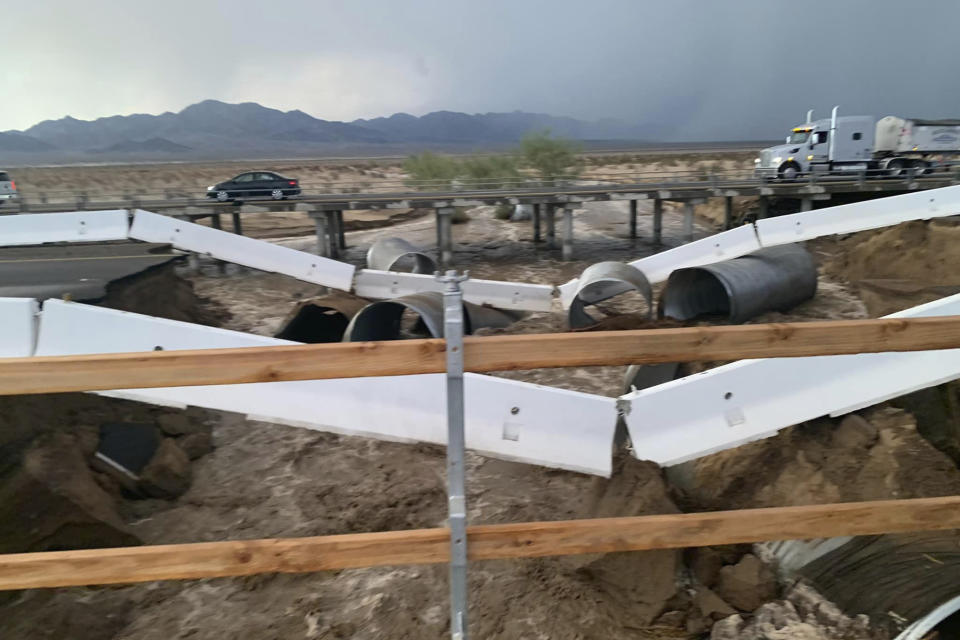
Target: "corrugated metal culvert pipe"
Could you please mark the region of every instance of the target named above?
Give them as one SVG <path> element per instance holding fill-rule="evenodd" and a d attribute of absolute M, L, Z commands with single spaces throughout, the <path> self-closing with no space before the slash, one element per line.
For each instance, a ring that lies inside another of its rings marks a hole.
<path fill-rule="evenodd" d="M 376 240 L 369 249 L 367 253 L 367 263 L 369 268 L 384 271 L 406 271 L 411 273 L 426 274 L 434 273 L 437 268 L 434 259 L 404 239 L 396 237 L 387 237 Z"/>
<path fill-rule="evenodd" d="M 374 302 L 366 306 L 354 316 L 344 334 L 343 342 L 393 340 L 416 336 L 444 337 L 443 324 L 443 307 L 442 292 L 422 292 L 389 300 Z M 503 328 L 519 319 L 519 314 L 464 302 L 464 334 L 471 334 L 479 328 Z M 404 326 L 404 312 L 409 310 L 417 317 L 412 325 Z"/>
<path fill-rule="evenodd" d="M 660 299 L 659 314 L 682 321 L 702 316 L 725 316 L 730 323 L 741 323 L 768 311 L 786 311 L 814 296 L 817 288 L 817 270 L 811 255 L 801 245 L 786 245 L 762 249 L 754 253 L 726 261 L 695 267 L 679 269 L 671 273 Z"/>

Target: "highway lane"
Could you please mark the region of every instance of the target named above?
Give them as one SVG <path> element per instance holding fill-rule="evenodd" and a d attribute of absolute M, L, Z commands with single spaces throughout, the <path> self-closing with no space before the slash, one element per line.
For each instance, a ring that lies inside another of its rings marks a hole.
<path fill-rule="evenodd" d="M 168 245 L 136 243 L 105 243 L 85 245 L 46 245 L 31 247 L 0 248 L 0 297 L 32 297 L 41 299 L 67 296 L 76 301 L 98 300 L 104 296 L 109 283 L 169 262 L 182 255 L 172 252 Z"/>

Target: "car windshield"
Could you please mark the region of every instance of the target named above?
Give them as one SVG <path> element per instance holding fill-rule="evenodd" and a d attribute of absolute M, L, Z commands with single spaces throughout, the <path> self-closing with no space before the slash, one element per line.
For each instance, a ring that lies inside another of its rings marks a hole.
<path fill-rule="evenodd" d="M 800 144 L 804 143 L 808 140 L 810 133 L 809 131 L 794 131 L 790 137 L 789 142 L 791 144 Z"/>

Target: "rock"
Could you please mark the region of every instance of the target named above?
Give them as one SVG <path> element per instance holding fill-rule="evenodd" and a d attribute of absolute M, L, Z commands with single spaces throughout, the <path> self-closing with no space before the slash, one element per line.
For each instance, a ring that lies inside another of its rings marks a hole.
<path fill-rule="evenodd" d="M 736 548 L 722 547 L 702 547 L 687 550 L 687 564 L 694 578 L 701 584 L 707 587 L 715 587 L 721 569 L 724 565 L 735 563 L 747 550 L 738 552 Z"/>
<path fill-rule="evenodd" d="M 194 460 L 210 453 L 214 450 L 212 436 L 207 433 L 201 432 L 184 436 L 176 440 L 178 446 L 186 453 L 190 460 Z"/>
<path fill-rule="evenodd" d="M 742 630 L 744 626 L 744 619 L 739 615 L 733 615 L 714 624 L 711 630 L 710 640 L 742 640 Z"/>
<path fill-rule="evenodd" d="M 786 600 L 765 603 L 755 610 L 752 618 L 746 623 L 740 615 L 731 616 L 716 623 L 711 630 L 711 640 L 875 640 L 888 637 L 885 631 L 872 629 L 866 616 L 850 618 L 842 614 L 838 608 L 807 586 L 800 584 L 795 586 L 786 594 Z"/>
<path fill-rule="evenodd" d="M 161 415 L 157 419 L 157 424 L 164 434 L 171 436 L 180 436 L 200 432 L 205 428 L 202 424 L 192 420 L 188 416 L 183 413 L 173 413 Z"/>
<path fill-rule="evenodd" d="M 84 458 L 81 445 L 73 434 L 58 432 L 41 438 L 23 454 L 21 465 L 10 468 L 0 479 L 0 553 L 125 546 L 140 544 L 139 539 L 126 529 L 116 510 L 114 501 L 96 481 Z"/>
<path fill-rule="evenodd" d="M 736 615 L 737 611 L 732 607 L 721 599 L 718 595 L 708 588 L 700 586 L 697 590 L 693 600 L 694 604 L 702 616 L 712 621 L 716 621 L 731 616 Z"/>
<path fill-rule="evenodd" d="M 845 416 L 833 433 L 832 440 L 835 446 L 841 448 L 866 449 L 870 447 L 877 441 L 878 431 L 876 427 L 862 417 L 856 414 L 852 414 Z"/>
<path fill-rule="evenodd" d="M 610 603 L 629 614 L 629 625 L 641 628 L 650 624 L 666 610 L 676 608 L 669 605 L 678 592 L 677 575 L 682 565 L 682 554 L 675 549 L 637 552 L 584 555 L 572 560 L 583 573 L 593 579 Z M 678 509 L 671 499 L 660 468 L 654 463 L 638 460 L 628 455 L 616 457 L 611 479 L 596 479 L 589 517 L 624 516 L 651 514 L 678 513 Z"/>
<path fill-rule="evenodd" d="M 664 626 L 678 628 L 683 628 L 686 616 L 683 611 L 671 610 L 672 611 L 667 611 L 657 618 L 654 624 L 657 626 Z"/>
<path fill-rule="evenodd" d="M 753 611 L 764 603 L 776 597 L 777 593 L 777 585 L 774 573 L 755 556 L 751 554 L 747 554 L 735 565 L 726 566 L 721 569 L 716 591 L 721 598 L 738 609 L 747 612 Z"/>
<path fill-rule="evenodd" d="M 191 483 L 192 477 L 189 457 L 172 439 L 166 438 L 160 444 L 154 456 L 141 472 L 139 485 L 142 491 L 152 497 L 168 499 L 176 498 L 186 492 Z"/>

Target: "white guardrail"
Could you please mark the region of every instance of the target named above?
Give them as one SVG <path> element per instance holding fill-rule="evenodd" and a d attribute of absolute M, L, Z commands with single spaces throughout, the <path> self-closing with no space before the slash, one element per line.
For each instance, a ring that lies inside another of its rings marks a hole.
<path fill-rule="evenodd" d="M 0 216 L 0 246 L 12 246 L 35 245 L 58 242 L 91 242 L 125 240 L 128 238 L 128 212 L 124 210 L 103 210 L 99 211 L 85 211 L 44 214 L 28 214 Z"/>
<path fill-rule="evenodd" d="M 669 466 L 773 435 L 780 429 L 825 415 L 838 416 L 917 390 L 960 378 L 960 349 L 933 351 L 743 360 L 622 396 L 620 400 L 636 457 Z M 960 315 L 960 298 L 958 294 L 896 313 L 885 317 L 902 318 Z"/>
<path fill-rule="evenodd" d="M 0 217 L 0 246 L 40 245 L 45 243 L 114 241 L 130 239 L 156 243 L 168 243 L 179 249 L 264 271 L 283 274 L 303 281 L 347 291 L 355 290 L 356 295 L 377 299 L 387 299 L 425 291 L 442 291 L 442 286 L 430 275 L 360 269 L 346 263 L 163 215 L 137 209 L 130 225 L 127 210 L 113 210 L 20 215 Z M 475 304 L 522 311 L 550 311 L 555 290 L 552 285 L 545 285 L 473 279 L 463 287 L 464 300 Z"/>
<path fill-rule="evenodd" d="M 345 263 L 252 238 L 141 210 L 136 210 L 129 232 L 129 238 L 148 242 L 169 243 L 179 249 L 210 256 L 222 260 L 268 272 L 282 273 L 303 281 L 349 291 L 351 290 L 355 267 Z"/>
<path fill-rule="evenodd" d="M 33 355 L 36 340 L 38 304 L 36 300 L 29 298 L 0 298 L 0 357 L 27 357 Z"/>
<path fill-rule="evenodd" d="M 543 285 L 474 279 L 462 282 L 463 300 L 480 305 L 487 305 L 506 310 L 539 311 L 550 311 L 552 308 L 554 289 L 553 285 Z M 355 284 L 355 293 L 362 298 L 387 299 L 415 293 L 431 291 L 443 292 L 443 284 L 439 282 L 431 275 L 360 269 L 357 273 Z"/>
<path fill-rule="evenodd" d="M 251 419 L 387 440 L 446 443 L 446 414 L 443 373 L 421 375 L 107 391 L 104 395 L 175 407 L 196 406 L 245 414 Z M 609 477 L 612 467 L 611 451 L 617 418 L 616 399 L 483 375 L 466 374 L 466 447 L 489 456 Z M 164 350 L 199 349 L 297 344 L 287 341 L 58 300 L 48 300 L 43 303 L 36 355 L 67 355 Z"/>

